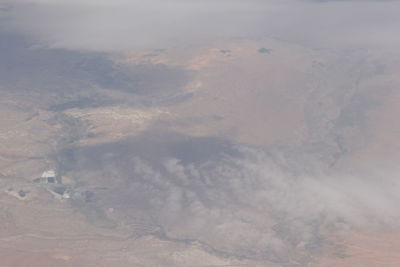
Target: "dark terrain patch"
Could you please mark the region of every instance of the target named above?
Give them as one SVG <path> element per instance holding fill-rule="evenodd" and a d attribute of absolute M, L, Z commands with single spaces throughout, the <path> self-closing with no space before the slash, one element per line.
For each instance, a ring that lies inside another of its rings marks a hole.
<path fill-rule="evenodd" d="M 169 101 L 184 101 L 182 89 L 193 78 L 193 73 L 178 67 L 173 67 L 161 64 L 150 64 L 130 65 L 116 64 L 112 59 L 112 55 L 103 53 L 68 51 L 70 50 L 41 48 L 25 37 L 0 32 L 0 87 L 11 92 L 28 94 L 36 98 L 41 105 L 53 111 L 61 111 L 71 108 L 78 108 L 93 107 L 125 103 L 146 105 L 155 104 L 162 104 L 164 100 Z"/>

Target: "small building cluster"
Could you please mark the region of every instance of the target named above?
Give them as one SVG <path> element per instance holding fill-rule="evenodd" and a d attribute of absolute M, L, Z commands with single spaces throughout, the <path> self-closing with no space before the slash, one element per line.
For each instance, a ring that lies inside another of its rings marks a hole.
<path fill-rule="evenodd" d="M 31 183 L 23 184 L 16 184 L 6 189 L 5 192 L 21 200 L 26 200 L 31 198 L 32 194 L 37 195 L 41 189 L 44 189 L 50 193 L 51 193 L 54 198 L 63 201 L 69 199 L 73 199 L 88 202 L 92 201 L 93 193 L 87 190 L 75 190 L 75 180 L 67 176 L 61 176 L 55 169 L 50 169 L 43 172 L 41 176 L 32 180 L 31 179 Z"/>
<path fill-rule="evenodd" d="M 50 170 L 43 172 L 42 176 L 39 178 L 34 179 L 33 182 L 35 183 L 52 184 L 57 183 L 57 176 L 55 171 L 53 170 Z"/>

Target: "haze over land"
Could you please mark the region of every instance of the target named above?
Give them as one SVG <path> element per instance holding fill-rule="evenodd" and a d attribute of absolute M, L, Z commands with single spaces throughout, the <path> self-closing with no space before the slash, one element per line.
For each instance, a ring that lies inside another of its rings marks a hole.
<path fill-rule="evenodd" d="M 398 1 L 284 1 L 188 0 L 114 1 L 16 0 L 0 2 L 0 202 L 0 266 L 334 266 L 398 266 L 400 262 L 400 212 L 396 204 L 400 201 L 399 158 L 399 132 L 400 69 Z"/>

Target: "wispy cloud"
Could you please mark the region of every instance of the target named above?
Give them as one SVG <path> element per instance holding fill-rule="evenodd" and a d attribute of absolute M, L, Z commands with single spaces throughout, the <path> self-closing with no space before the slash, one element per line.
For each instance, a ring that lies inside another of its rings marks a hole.
<path fill-rule="evenodd" d="M 276 261 L 282 263 L 293 257 L 299 259 L 305 255 L 309 255 L 329 244 L 331 239 L 351 229 L 399 228 L 400 211 L 395 207 L 400 199 L 400 183 L 392 175 L 378 175 L 347 174 L 340 172 L 326 172 L 317 167 L 312 167 L 317 159 L 305 160 L 300 156 L 290 156 L 278 151 L 273 152 L 230 144 L 222 140 L 210 138 L 192 138 L 167 135 L 163 140 L 157 140 L 157 134 L 150 133 L 145 136 L 120 142 L 75 150 L 61 161 L 69 175 L 79 175 L 108 187 L 107 191 L 95 193 L 95 201 L 100 209 L 113 208 L 116 220 L 134 221 L 138 214 L 145 214 L 173 240 L 199 240 L 221 251 L 229 252 L 238 257 Z M 76 162 L 69 166 L 67 162 Z"/>

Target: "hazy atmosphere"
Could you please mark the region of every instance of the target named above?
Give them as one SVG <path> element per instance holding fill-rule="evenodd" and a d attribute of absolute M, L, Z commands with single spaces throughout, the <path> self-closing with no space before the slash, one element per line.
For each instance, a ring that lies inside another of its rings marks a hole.
<path fill-rule="evenodd" d="M 400 1 L 356 0 L 213 0 L 0 0 L 0 267 L 31 266 L 204 267 L 208 266 L 285 267 L 400 266 L 400 166 L 400 120 L 400 51 Z"/>

